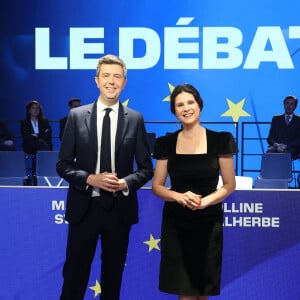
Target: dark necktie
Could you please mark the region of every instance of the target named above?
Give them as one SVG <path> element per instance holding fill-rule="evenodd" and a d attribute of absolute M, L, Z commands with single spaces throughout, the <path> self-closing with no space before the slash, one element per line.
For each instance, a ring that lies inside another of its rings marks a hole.
<path fill-rule="evenodd" d="M 100 173 L 106 172 L 110 172 L 112 171 L 111 162 L 111 146 L 110 125 L 110 120 L 109 113 L 110 113 L 112 109 L 110 108 L 106 108 L 105 111 L 106 111 L 105 115 L 103 119 L 102 133 L 101 140 L 100 166 Z M 102 207 L 106 209 L 106 210 L 110 210 L 113 206 L 113 193 L 104 190 L 100 190 L 100 195 L 102 195 L 103 196 L 100 202 Z"/>
<path fill-rule="evenodd" d="M 100 173 L 105 172 L 110 172 L 112 171 L 111 166 L 111 147 L 110 126 L 110 120 L 109 113 L 110 113 L 112 109 L 110 108 L 106 108 L 105 111 L 106 111 L 105 115 L 103 119 L 102 136 L 101 140 L 101 144 L 100 165 Z"/>
<path fill-rule="evenodd" d="M 289 125 L 291 118 L 290 120 L 290 116 L 286 116 L 286 125 Z"/>

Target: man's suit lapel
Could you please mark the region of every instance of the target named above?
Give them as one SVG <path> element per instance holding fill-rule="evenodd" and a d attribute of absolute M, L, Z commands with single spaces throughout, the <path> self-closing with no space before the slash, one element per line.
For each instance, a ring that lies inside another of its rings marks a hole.
<path fill-rule="evenodd" d="M 119 107 L 118 116 L 117 130 L 116 134 L 115 149 L 115 153 L 117 154 L 123 139 L 128 125 L 128 117 L 127 119 L 128 112 L 127 112 L 125 107 L 120 103 Z"/>
<path fill-rule="evenodd" d="M 285 114 L 282 114 L 280 119 L 280 123 L 282 124 L 282 123 L 286 126 Z M 283 125 L 281 125 L 281 126 L 282 126 Z"/>
<path fill-rule="evenodd" d="M 86 115 L 85 122 L 87 127 L 87 131 L 89 136 L 90 141 L 91 149 L 96 155 L 94 155 L 95 159 L 97 159 L 98 144 L 97 131 L 97 107 L 96 102 L 92 105 L 91 109 L 88 110 Z"/>

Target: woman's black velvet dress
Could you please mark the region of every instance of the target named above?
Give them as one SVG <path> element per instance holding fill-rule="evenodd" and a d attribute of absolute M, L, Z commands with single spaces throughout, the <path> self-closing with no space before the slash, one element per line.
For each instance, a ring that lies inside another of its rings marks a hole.
<path fill-rule="evenodd" d="M 221 203 L 208 207 L 203 210 L 192 210 L 182 206 L 176 202 L 165 202 L 163 212 L 161 235 L 161 255 L 159 289 L 164 292 L 180 295 L 218 295 L 220 291 L 220 285 L 222 262 L 223 230 L 223 215 Z M 224 154 L 232 154 L 238 151 L 231 133 L 225 132 L 217 132 L 206 129 L 207 149 L 207 154 L 176 154 L 176 144 L 179 131 L 169 135 L 158 138 L 156 142 L 153 156 L 157 159 L 168 159 L 168 171 L 171 183 L 171 189 L 180 192 L 190 191 L 205 196 L 215 191 L 218 183 L 219 171 L 218 156 Z"/>

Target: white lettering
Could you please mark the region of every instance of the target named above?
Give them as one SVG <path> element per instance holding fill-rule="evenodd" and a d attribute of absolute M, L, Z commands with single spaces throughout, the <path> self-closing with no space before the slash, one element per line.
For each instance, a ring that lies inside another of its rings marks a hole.
<path fill-rule="evenodd" d="M 70 69 L 95 69 L 97 62 L 99 58 L 99 55 L 104 53 L 104 43 L 99 43 L 89 42 L 85 39 L 95 39 L 104 38 L 104 28 L 70 28 Z M 85 54 L 92 54 L 98 56 L 95 58 L 85 58 Z"/>
<path fill-rule="evenodd" d="M 65 201 L 61 200 L 60 201 L 54 200 L 52 200 L 52 210 L 65 210 Z"/>
<path fill-rule="evenodd" d="M 293 39 L 297 39 L 300 38 L 300 26 L 290 26 L 289 29 L 289 38 Z"/>
<path fill-rule="evenodd" d="M 164 33 L 164 69 L 199 69 L 199 60 L 197 56 L 199 52 L 199 45 L 198 40 L 195 42 L 188 41 L 190 40 L 199 38 L 199 27 L 185 27 L 187 28 L 179 27 L 166 27 Z M 190 19 L 180 18 L 177 23 L 177 25 L 186 25 L 194 19 L 192 18 Z M 193 54 L 197 57 L 191 58 L 186 57 L 194 55 Z"/>
<path fill-rule="evenodd" d="M 258 69 L 261 62 L 275 62 L 280 69 L 290 69 L 295 68 L 291 58 L 280 27 L 258 27 L 247 57 L 244 65 L 244 69 Z M 272 48 L 269 50 L 265 50 L 268 45 Z"/>
<path fill-rule="evenodd" d="M 61 225 L 62 224 L 68 224 L 68 222 L 64 219 L 64 215 L 62 214 L 57 214 L 54 216 L 54 220 L 55 224 Z"/>
<path fill-rule="evenodd" d="M 242 63 L 243 59 L 243 55 L 242 51 L 238 47 L 241 45 L 243 38 L 242 32 L 238 29 L 234 27 L 203 27 L 203 69 L 231 69 L 239 67 Z"/>
<path fill-rule="evenodd" d="M 256 227 L 271 228 L 276 228 L 280 227 L 280 218 L 278 217 L 243 217 L 229 216 L 225 216 L 224 219 L 223 226 L 228 227 L 252 227 L 250 228 Z"/>
<path fill-rule="evenodd" d="M 202 69 L 233 69 L 241 67 L 245 69 L 259 69 L 262 63 L 275 63 L 279 69 L 294 69 L 294 64 L 285 39 L 300 39 L 300 26 L 290 26 L 285 37 L 282 30 L 279 26 L 258 26 L 247 55 L 242 47 L 243 39 L 243 34 L 241 30 L 235 27 L 203 27 L 202 54 L 199 46 L 200 27 L 188 27 L 194 18 L 190 17 L 180 18 L 177 22 L 175 27 L 164 27 L 164 36 L 160 36 L 154 29 L 143 27 L 119 27 L 119 56 L 123 58 L 127 65 L 127 69 L 147 69 L 155 67 L 160 61 L 162 52 L 164 56 L 163 59 L 164 69 L 199 69 L 202 61 Z M 104 27 L 70 27 L 70 42 L 69 57 L 55 57 L 50 55 L 50 28 L 36 28 L 35 30 L 35 69 L 40 70 L 47 69 L 51 70 L 82 69 L 95 69 L 97 60 L 105 52 Z M 56 39 L 51 39 L 54 44 Z"/>
<path fill-rule="evenodd" d="M 156 65 L 159 60 L 160 56 L 160 48 L 161 48 L 159 35 L 153 30 L 148 28 L 143 28 L 138 27 L 134 28 L 119 28 L 119 55 L 126 63 L 127 69 L 145 69 L 150 68 Z M 144 55 L 140 57 L 135 57 L 134 52 L 134 40 L 140 40 L 144 42 L 145 48 Z"/>
<path fill-rule="evenodd" d="M 50 32 L 49 28 L 36 28 L 35 31 L 35 69 L 50 69 L 48 70 L 55 69 L 67 69 L 68 61 L 67 57 L 50 57 Z"/>
<path fill-rule="evenodd" d="M 240 202 L 242 203 L 230 203 L 224 202 L 223 205 L 223 211 L 226 213 L 259 213 L 259 214 L 263 213 L 263 203 L 258 203 L 252 202 L 246 203 Z"/>

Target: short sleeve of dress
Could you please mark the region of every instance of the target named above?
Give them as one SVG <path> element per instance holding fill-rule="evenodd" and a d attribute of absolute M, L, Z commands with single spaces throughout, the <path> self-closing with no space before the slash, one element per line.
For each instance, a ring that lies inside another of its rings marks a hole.
<path fill-rule="evenodd" d="M 164 159 L 168 158 L 168 153 L 167 140 L 167 136 L 164 136 L 157 138 L 154 145 L 153 158 L 158 159 Z"/>
<path fill-rule="evenodd" d="M 238 149 L 235 141 L 231 133 L 227 132 L 219 132 L 218 141 L 218 154 L 233 154 L 238 152 Z"/>

